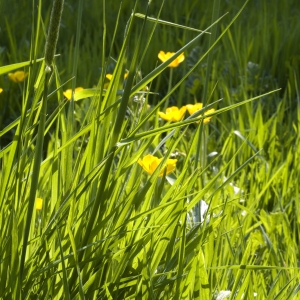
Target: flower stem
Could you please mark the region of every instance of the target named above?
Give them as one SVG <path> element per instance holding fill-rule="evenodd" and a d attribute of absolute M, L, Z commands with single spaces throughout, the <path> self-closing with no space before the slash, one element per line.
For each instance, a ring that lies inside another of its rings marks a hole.
<path fill-rule="evenodd" d="M 168 84 L 168 89 L 167 93 L 168 95 L 171 90 L 172 86 L 173 68 L 172 67 L 168 68 L 170 69 L 170 74 Z M 166 109 L 169 105 L 169 98 L 168 98 L 165 103 L 164 108 L 165 111 Z"/>

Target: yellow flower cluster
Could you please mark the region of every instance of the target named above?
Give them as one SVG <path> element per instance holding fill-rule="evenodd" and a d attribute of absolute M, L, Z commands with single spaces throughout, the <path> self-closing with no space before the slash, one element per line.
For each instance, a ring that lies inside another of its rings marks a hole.
<path fill-rule="evenodd" d="M 189 105 L 184 106 L 179 109 L 178 107 L 174 106 L 167 108 L 165 113 L 163 112 L 158 112 L 159 116 L 164 120 L 173 122 L 180 121 L 183 117 L 187 109 L 190 115 L 191 115 L 195 113 L 197 111 L 202 109 L 204 104 L 200 103 L 196 103 L 195 105 L 187 104 Z M 206 115 L 213 113 L 216 110 L 214 109 L 210 109 L 203 114 Z M 206 123 L 210 122 L 211 117 L 208 117 L 203 119 L 203 123 L 206 124 Z"/>
<path fill-rule="evenodd" d="M 171 122 L 174 122 L 182 120 L 187 110 L 191 116 L 193 114 L 197 111 L 201 110 L 203 107 L 203 103 L 197 103 L 193 105 L 189 104 L 180 108 L 176 106 L 168 107 L 165 112 L 158 112 L 159 116 L 164 120 Z M 144 157 L 138 160 L 139 165 L 149 174 L 153 174 L 158 166 L 162 160 L 162 159 L 149 154 Z M 167 159 L 166 164 L 160 171 L 159 177 L 163 176 L 164 174 L 168 175 L 175 170 L 177 161 L 176 159 Z M 183 52 L 168 65 L 173 68 L 178 66 L 182 62 L 186 59 Z M 163 62 L 167 61 L 170 58 L 176 53 L 170 52 L 165 53 L 164 51 L 159 51 L 158 58 Z M 210 109 L 203 114 L 206 115 L 213 113 L 216 109 Z M 211 116 L 203 119 L 203 124 L 210 122 Z"/>
<path fill-rule="evenodd" d="M 182 120 L 187 110 L 190 115 L 203 108 L 203 103 L 197 103 L 194 105 L 189 104 L 180 108 L 173 106 L 166 109 L 166 112 L 158 112 L 159 116 L 163 119 L 167 121 L 174 122 Z M 159 158 L 155 156 L 149 154 L 144 157 L 138 160 L 139 165 L 149 174 L 153 174 L 159 165 L 163 158 Z M 167 159 L 166 165 L 162 167 L 158 176 L 161 177 L 165 174 L 167 175 L 174 171 L 176 167 L 177 159 Z M 15 71 L 17 72 L 7 74 L 10 80 L 16 83 L 23 82 L 28 75 L 28 73 L 21 71 Z M 158 58 L 163 62 L 164 62 L 171 58 L 176 52 L 169 52 L 159 51 Z M 172 68 L 176 67 L 186 59 L 183 52 L 178 57 L 173 60 L 168 66 Z M 43 205 L 43 198 L 36 198 L 36 210 L 41 210 Z M 73 99 L 72 98 L 72 89 L 68 89 L 63 92 L 64 96 L 69 100 Z M 74 89 L 74 94 L 82 90 L 83 90 L 82 86 Z M 214 109 L 210 109 L 204 113 L 204 115 L 209 114 L 215 111 Z M 203 123 L 208 123 L 212 117 L 204 118 Z M 106 79 L 111 80 L 112 78 L 112 74 L 106 74 Z M 124 75 L 124 79 L 126 79 L 128 75 L 128 71 Z M 4 90 L 0 87 L 0 93 Z"/>
<path fill-rule="evenodd" d="M 148 174 L 152 175 L 162 160 L 162 158 L 158 158 L 149 154 L 142 158 L 137 161 Z M 177 159 L 168 159 L 165 166 L 162 168 L 158 176 L 161 177 L 166 173 L 166 175 L 167 175 L 174 171 L 176 167 L 176 165 Z"/>

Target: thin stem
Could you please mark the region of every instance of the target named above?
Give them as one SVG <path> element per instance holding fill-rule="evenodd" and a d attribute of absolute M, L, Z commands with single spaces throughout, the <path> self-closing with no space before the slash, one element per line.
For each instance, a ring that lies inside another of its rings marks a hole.
<path fill-rule="evenodd" d="M 172 86 L 173 68 L 172 67 L 168 68 L 170 69 L 170 74 L 168 84 L 168 91 L 167 93 L 168 95 L 171 90 Z M 164 106 L 164 110 L 166 110 L 166 109 L 169 105 L 169 99 L 167 99 Z"/>

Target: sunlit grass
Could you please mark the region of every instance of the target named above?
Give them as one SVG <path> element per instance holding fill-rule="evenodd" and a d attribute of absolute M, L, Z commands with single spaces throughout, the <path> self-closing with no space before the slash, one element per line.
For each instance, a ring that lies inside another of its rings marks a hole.
<path fill-rule="evenodd" d="M 59 42 L 52 73 L 48 79 L 47 114 L 42 111 L 45 75 L 44 54 L 45 35 L 51 8 L 41 2 L 31 10 L 21 0 L 17 9 L 20 20 L 34 16 L 27 28 L 12 16 L 13 5 L 1 4 L 6 17 L 0 24 L 4 28 L 6 46 L 2 50 L 0 73 L 0 227 L 0 298 L 13 299 L 225 299 L 291 299 L 297 299 L 299 287 L 299 143 L 299 76 L 297 52 L 299 48 L 299 24 L 295 1 L 280 2 L 271 11 L 264 2 L 251 1 L 240 11 L 244 3 L 216 1 L 198 10 L 199 1 L 152 1 L 149 7 L 127 1 L 110 3 L 80 0 L 76 6 L 65 3 Z M 38 131 L 43 115 L 45 119 L 44 143 L 39 173 L 32 170 L 38 161 L 35 154 L 40 139 Z M 159 59 L 160 51 L 174 53 Z M 23 77 L 10 75 L 16 71 L 22 72 Z M 176 67 L 169 68 L 175 58 Z"/>

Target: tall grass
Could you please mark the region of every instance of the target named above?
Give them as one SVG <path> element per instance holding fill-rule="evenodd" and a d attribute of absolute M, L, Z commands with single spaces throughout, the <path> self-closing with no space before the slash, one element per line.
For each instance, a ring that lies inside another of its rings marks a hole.
<path fill-rule="evenodd" d="M 299 287 L 299 124 L 299 90 L 297 10 L 290 10 L 300 5 L 294 1 L 278 2 L 271 12 L 265 2 L 255 1 L 229 3 L 217 0 L 204 7 L 197 1 L 167 1 L 149 3 L 82 1 L 75 5 L 65 2 L 59 41 L 51 75 L 45 77 L 44 47 L 51 7 L 41 1 L 33 2 L 32 11 L 26 11 L 25 1 L 19 1 L 20 20 L 12 20 L 11 7 L 1 2 L 7 20 L 2 22 L 5 34 L 0 71 L 1 103 L 0 166 L 0 297 L 7 299 L 223 299 L 297 299 Z M 204 102 L 203 109 L 176 122 L 165 122 L 157 113 L 166 106 L 191 104 Z M 141 166 L 141 159 L 149 153 L 163 160 L 148 174 Z M 26 79 L 18 83 L 10 82 L 6 74 L 21 69 L 29 73 Z M 158 62 L 157 55 L 160 50 L 177 52 L 166 62 Z M 170 72 L 169 63 L 183 52 L 185 61 Z M 170 163 L 169 159 L 176 159 L 176 169 L 169 174 L 164 167 Z M 20 28 L 21 23 L 30 13 L 33 22 Z M 69 101 L 63 92 L 68 88 L 73 89 Z M 48 107 L 45 115 L 41 106 L 44 100 Z M 37 198 L 42 198 L 42 207 L 36 205 Z M 83 90 L 75 92 L 77 86 L 84 86 Z M 105 76 L 109 73 L 113 75 L 109 81 Z M 211 116 L 209 124 L 204 120 Z"/>

